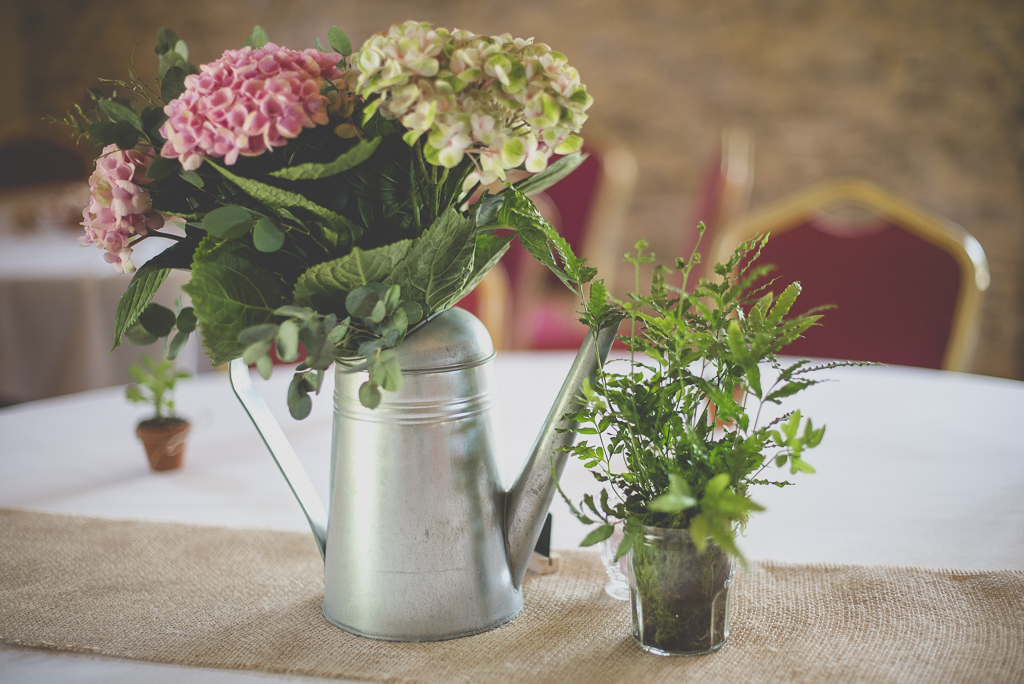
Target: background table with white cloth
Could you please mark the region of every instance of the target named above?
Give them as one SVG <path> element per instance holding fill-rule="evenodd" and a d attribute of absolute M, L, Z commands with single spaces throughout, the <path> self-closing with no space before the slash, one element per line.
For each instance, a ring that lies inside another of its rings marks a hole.
<path fill-rule="evenodd" d="M 115 309 L 132 276 L 118 273 L 103 258 L 103 252 L 93 247 L 84 247 L 77 241 L 78 233 L 56 228 L 19 235 L 0 236 L 0 402 L 9 403 L 27 401 L 130 382 L 127 368 L 146 354 L 156 357 L 163 353 L 158 344 L 140 348 L 126 342 L 112 352 Z M 188 272 L 172 271 L 153 300 L 171 309 L 175 299 L 182 294 L 181 286 L 189 281 Z M 194 371 L 201 365 L 197 342 L 193 338 L 178 357 L 177 366 Z M 137 266 L 168 246 L 166 241 L 150 240 L 140 243 L 134 260 Z"/>
<path fill-rule="evenodd" d="M 817 474 L 795 477 L 797 485 L 780 490 L 769 486 L 753 494 L 769 510 L 754 517 L 739 545 L 750 557 L 792 562 L 902 565 L 972 569 L 1024 569 L 1024 454 L 1015 425 L 1024 413 L 1024 382 L 918 369 L 869 367 L 828 371 L 833 380 L 798 394 L 790 404 L 828 428 L 821 446 L 806 455 Z M 233 396 L 226 374 L 212 373 L 181 385 L 177 404 L 195 425 L 182 470 L 152 474 L 132 430 L 144 410 L 126 403 L 119 389 L 99 390 L 0 409 L 0 507 L 113 517 L 297 530 L 308 529 L 305 519 L 249 420 Z M 495 364 L 498 465 L 507 484 L 514 478 L 571 363 L 571 353 L 501 353 Z M 226 682 L 295 678 L 233 671 L 207 670 L 4 647 L 0 649 L 0 671 L 5 681 L 38 681 L 43 674 L 64 681 L 179 681 Z M 286 416 L 285 395 L 290 373 L 280 367 L 269 382 L 256 381 L 322 495 L 326 496 L 332 413 L 332 384 L 328 381 L 309 418 L 298 423 Z M 553 547 L 574 547 L 586 532 L 557 497 L 554 503 Z M 562 486 L 575 497 L 595 486 L 579 463 L 569 462 Z"/>

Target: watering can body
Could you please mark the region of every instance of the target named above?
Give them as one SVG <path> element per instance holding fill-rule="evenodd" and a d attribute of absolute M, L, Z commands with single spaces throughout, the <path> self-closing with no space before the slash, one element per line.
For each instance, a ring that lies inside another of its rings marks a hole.
<path fill-rule="evenodd" d="M 405 379 L 401 391 L 384 393 L 379 407 L 368 410 L 358 402 L 358 389 L 366 374 L 336 369 L 329 519 L 285 439 L 252 386 L 247 369 L 239 359 L 231 363 L 231 382 L 305 511 L 325 560 L 323 614 L 332 624 L 359 635 L 389 640 L 422 641 L 455 638 L 485 631 L 512 619 L 523 605 L 522 579 L 554 492 L 553 472 L 559 475 L 567 455 L 558 448 L 572 442 L 575 426 L 561 419 L 577 397 L 583 378 L 591 375 L 608 352 L 615 330 L 587 338 L 516 482 L 508 492 L 503 490 L 493 452 L 492 385 L 493 346 L 484 326 L 468 312 L 450 308 L 410 334 L 395 350 Z"/>

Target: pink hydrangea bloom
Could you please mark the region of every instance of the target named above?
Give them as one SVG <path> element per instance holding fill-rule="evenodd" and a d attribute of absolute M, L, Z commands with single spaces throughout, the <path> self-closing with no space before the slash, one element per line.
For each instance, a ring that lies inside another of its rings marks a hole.
<path fill-rule="evenodd" d="M 274 147 L 283 146 L 305 129 L 328 123 L 327 99 L 320 94 L 320 79 L 339 79 L 343 73 L 335 67 L 342 55 L 310 49 L 298 52 L 269 43 L 255 50 L 250 47 L 225 51 L 220 59 L 200 67 L 200 74 L 186 76 L 184 93 L 163 108 L 169 119 L 160 129 L 167 142 L 160 151 L 163 157 L 178 158 L 185 169 L 194 170 L 200 166 L 204 158 L 223 158 L 226 165 L 233 165 L 240 156 L 256 156 Z"/>
<path fill-rule="evenodd" d="M 83 212 L 83 224 L 86 234 L 78 240 L 84 245 L 94 245 L 109 252 L 103 257 L 121 273 L 133 271 L 131 241 L 163 226 L 164 220 L 161 214 L 152 210 L 150 193 L 138 184 L 151 180 L 146 174 L 156 150 L 147 145 L 140 145 L 134 150 L 121 151 L 114 145 L 108 145 L 97 160 L 95 170 L 90 178 L 91 197 L 89 205 Z"/>

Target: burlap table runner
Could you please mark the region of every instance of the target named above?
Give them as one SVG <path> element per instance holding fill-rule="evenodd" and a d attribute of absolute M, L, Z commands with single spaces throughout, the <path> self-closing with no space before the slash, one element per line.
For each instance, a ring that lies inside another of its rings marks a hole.
<path fill-rule="evenodd" d="M 501 628 L 468 638 L 432 643 L 389 643 L 357 637 L 329 625 L 321 616 L 322 564 L 309 534 L 91 518 L 0 509 L 0 638 L 9 643 L 168 663 L 396 682 L 599 683 L 698 681 L 702 683 L 867 681 L 878 682 L 1024 682 L 1024 573 L 1013 571 L 973 572 L 886 567 L 756 564 L 736 581 L 731 641 L 721 652 L 697 658 L 665 658 L 643 654 L 629 638 L 629 604 L 611 599 L 603 592 L 604 573 L 596 553 L 563 551 L 565 567 L 558 575 L 528 576 L 525 586 L 526 604 L 519 616 Z"/>

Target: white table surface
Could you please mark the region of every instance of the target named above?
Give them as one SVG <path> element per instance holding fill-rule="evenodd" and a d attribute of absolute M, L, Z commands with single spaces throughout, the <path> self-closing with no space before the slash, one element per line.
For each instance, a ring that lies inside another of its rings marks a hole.
<path fill-rule="evenodd" d="M 972 569 L 1024 569 L 1024 453 L 1017 427 L 1024 414 L 1024 383 L 971 375 L 895 367 L 830 370 L 831 381 L 797 395 L 792 405 L 828 428 L 822 445 L 806 456 L 818 472 L 783 490 L 768 486 L 753 497 L 769 509 L 753 519 L 740 545 L 749 557 L 791 562 L 889 564 Z M 151 473 L 132 428 L 144 411 L 125 402 L 119 389 L 98 390 L 0 409 L 0 506 L 54 512 L 219 525 L 308 530 L 302 514 L 251 424 L 232 394 L 226 375 L 213 373 L 180 385 L 178 406 L 194 425 L 185 466 L 179 472 Z M 571 353 L 502 353 L 496 363 L 499 467 L 507 483 L 513 479 L 571 362 Z M 0 680 L 7 682 L 174 681 L 229 682 L 303 679 L 296 677 L 191 668 L 7 647 L 0 648 Z M 280 368 L 269 383 L 256 380 L 322 495 L 326 495 L 332 407 L 328 382 L 308 419 L 299 423 L 288 418 L 283 398 L 290 373 Z M 553 547 L 574 547 L 586 532 L 557 497 L 554 503 Z M 594 487 L 582 465 L 570 462 L 564 477 L 564 487 L 576 496 Z"/>

